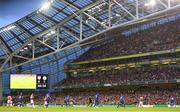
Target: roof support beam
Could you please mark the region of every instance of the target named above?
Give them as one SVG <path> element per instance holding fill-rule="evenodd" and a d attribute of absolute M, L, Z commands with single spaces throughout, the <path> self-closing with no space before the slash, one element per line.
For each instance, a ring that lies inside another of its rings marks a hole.
<path fill-rule="evenodd" d="M 3 63 L 0 68 L 0 71 L 2 71 L 5 65 L 11 60 L 12 56 L 8 56 L 8 60 L 7 58 Z"/>
<path fill-rule="evenodd" d="M 35 57 L 35 43 L 33 39 L 32 44 L 32 59 L 36 58 Z"/>
<path fill-rule="evenodd" d="M 79 40 L 78 36 L 76 36 L 75 32 L 68 30 L 66 27 L 62 26 L 61 29 L 63 29 L 65 31 L 77 40 Z M 47 20 L 48 20 L 56 24 L 59 22 L 55 20 L 50 18 L 50 17 L 47 16 L 40 12 L 39 11 L 39 15 L 40 15 Z M 50 39 L 50 38 L 46 39 L 44 39 L 46 40 L 42 42 L 44 42 Z"/>
<path fill-rule="evenodd" d="M 62 27 L 61 29 L 68 33 L 69 34 L 77 40 L 78 40 L 80 39 L 76 36 L 74 35 L 76 34 L 74 34 L 70 31 L 67 29 Z"/>
<path fill-rule="evenodd" d="M 121 8 L 122 9 L 127 13 L 133 18 L 136 19 L 136 17 L 132 14 L 123 6 L 115 0 L 113 0 L 116 4 L 120 6 Z"/>
<path fill-rule="evenodd" d="M 49 48 L 53 50 L 53 51 L 57 50 L 55 48 L 47 44 L 40 40 L 36 39 L 36 41 L 37 41 Z"/>
<path fill-rule="evenodd" d="M 108 26 L 107 26 L 97 19 L 84 11 L 81 13 L 83 13 L 89 17 L 89 18 L 93 19 L 98 23 L 102 25 L 103 27 L 108 28 Z M 62 2 L 63 2 L 68 5 L 77 10 L 81 10 L 79 8 L 72 4 L 67 1 L 63 0 L 58 0 Z"/>
<path fill-rule="evenodd" d="M 171 6 L 171 0 L 168 0 L 168 8 L 172 7 Z"/>
<path fill-rule="evenodd" d="M 51 55 L 53 54 L 61 51 L 64 50 L 74 47 L 79 46 L 80 43 L 83 42 L 87 41 L 89 39 L 93 38 L 98 35 L 106 32 L 107 31 L 114 29 L 114 28 L 127 26 L 131 24 L 136 24 L 134 23 L 138 22 L 143 19 L 150 17 L 152 17 L 163 12 L 167 11 L 171 9 L 174 9 L 178 7 L 178 9 L 180 5 L 179 5 L 172 7 L 168 9 L 162 10 L 148 15 L 143 17 L 138 18 L 140 19 L 135 19 L 135 18 L 131 21 L 129 21 L 125 23 L 119 24 L 121 25 L 114 26 L 105 30 L 102 31 L 98 33 L 93 35 L 93 36 L 86 38 L 81 41 L 79 41 L 70 45 L 67 45 L 65 48 L 64 45 L 62 49 L 59 49 L 51 53 L 40 56 L 28 61 L 24 62 L 25 63 L 20 63 L 14 66 L 10 66 L 9 68 L 5 68 L 7 70 L 15 67 L 20 66 L 26 63 L 42 58 L 46 56 Z M 58 28 L 56 27 L 61 27 L 67 22 L 73 18 L 74 18 L 77 16 L 73 14 L 71 15 L 70 15 L 63 20 L 59 23 L 58 23 L 50 28 L 37 34 L 36 36 L 31 36 L 29 40 L 19 48 L 12 53 L 10 54 L 1 67 L 0 72 L 5 71 L 4 68 L 4 66 L 11 60 L 12 56 L 17 54 L 23 47 L 27 46 L 28 43 L 32 43 L 32 41 L 46 34 L 52 30 L 54 30 Z M 82 14 L 82 13 L 88 9 L 93 7 L 99 4 L 100 2 L 100 0 L 96 0 L 95 2 L 88 6 L 80 10 L 75 12 L 78 15 Z"/>
<path fill-rule="evenodd" d="M 51 37 L 46 38 L 48 37 L 42 39 L 42 43 L 43 41 L 44 43 L 51 39 L 55 37 L 56 36 L 49 36 Z"/>
<path fill-rule="evenodd" d="M 168 8 L 168 5 L 167 5 L 163 2 L 160 0 L 158 0 L 160 4 L 164 6 L 166 8 Z"/>
<path fill-rule="evenodd" d="M 57 24 L 51 27 L 46 30 L 41 32 L 42 33 L 39 33 L 35 36 L 29 31 L 20 24 L 17 22 L 16 21 L 16 25 L 20 27 L 28 33 L 29 34 L 34 36 L 31 36 L 29 40 L 20 47 L 14 51 L 9 55 L 5 61 L 1 66 L 0 68 L 0 72 L 5 71 L 4 68 L 7 63 L 8 62 L 9 62 L 12 56 L 17 54 L 18 52 L 19 54 L 19 51 L 30 43 L 32 43 L 32 41 L 46 34 L 51 31 L 57 29 L 55 28 L 60 27 L 64 25 L 64 23 L 68 22 L 70 20 L 75 17 L 77 16 L 73 14 L 74 15 L 71 15 L 65 18 L 64 20 Z M 95 6 L 101 2 L 102 1 L 96 0 L 98 1 L 95 1 L 91 4 L 83 8 L 82 9 L 75 12 L 76 14 L 80 14 L 85 11 Z M 14 68 L 12 67 L 17 67 L 18 65 L 14 65 L 16 66 L 12 66 L 8 68 L 9 69 Z M 29 61 L 29 62 L 34 60 L 39 58 L 37 57 L 33 59 Z M 68 47 L 72 46 L 70 45 L 66 46 Z M 56 50 L 56 52 L 61 50 L 58 50 L 60 49 Z M 24 64 L 22 63 L 20 64 L 19 65 L 20 65 Z M 5 69 L 7 70 L 7 68 Z"/>
<path fill-rule="evenodd" d="M 62 25 L 62 29 L 64 29 L 64 31 L 65 31 L 75 38 L 76 40 L 80 40 L 79 39 L 78 37 L 80 36 L 76 36 L 76 32 L 72 31 L 73 30 L 70 31 L 67 27 L 63 26 Z M 44 18 L 47 20 L 48 20 L 56 24 L 59 22 L 55 20 L 50 18 L 51 17 L 49 17 L 45 15 L 40 12 L 39 14 Z M 92 25 L 91 27 L 88 23 L 87 25 L 92 28 Z M 87 38 L 85 37 L 83 36 L 83 38 Z"/>
<path fill-rule="evenodd" d="M 112 5 L 111 0 L 108 0 L 108 5 L 109 3 L 108 8 L 108 22 L 110 28 L 111 26 L 111 21 L 112 9 L 111 10 Z"/>
<path fill-rule="evenodd" d="M 136 17 L 138 20 L 139 16 L 139 0 L 136 0 Z"/>
<path fill-rule="evenodd" d="M 56 42 L 57 46 L 57 49 L 61 48 L 60 47 L 60 38 L 59 40 L 60 36 L 60 29 L 58 28 L 56 29 L 57 33 L 56 38 L 57 44 Z"/>
<path fill-rule="evenodd" d="M 84 39 L 83 38 L 82 36 L 83 32 L 82 26 L 83 22 L 82 24 L 83 19 L 82 21 L 82 15 L 80 18 L 80 40 Z"/>
<path fill-rule="evenodd" d="M 94 31 L 99 32 L 98 30 L 94 28 L 89 24 L 88 24 L 84 21 L 81 22 L 85 24 L 84 25 L 88 27 L 88 26 L 92 28 Z M 71 10 L 74 14 L 76 17 L 80 17 L 77 15 L 81 14 L 80 12 L 79 14 L 75 13 Z M 54 7 L 51 8 L 53 8 L 59 11 L 60 11 L 58 8 Z M 81 20 L 79 20 L 75 18 L 73 19 L 79 22 Z M 64 13 L 65 15 L 70 16 L 68 14 Z M 63 27 L 63 26 L 62 25 L 62 27 Z"/>
<path fill-rule="evenodd" d="M 25 57 L 17 55 L 13 55 L 13 57 L 22 58 L 20 59 L 30 60 L 30 58 Z"/>
<path fill-rule="evenodd" d="M 69 30 L 67 27 L 63 26 L 62 26 L 61 30 L 62 29 L 68 33 L 75 38 L 77 39 L 75 40 L 79 40 L 78 36 L 76 36 L 75 32 Z M 47 20 L 48 20 L 56 24 L 59 22 L 47 16 L 40 12 L 39 11 L 39 15 L 40 15 Z M 88 23 L 87 25 L 89 26 Z M 82 37 L 85 38 L 87 37 Z M 90 27 L 92 27 L 91 25 Z"/>

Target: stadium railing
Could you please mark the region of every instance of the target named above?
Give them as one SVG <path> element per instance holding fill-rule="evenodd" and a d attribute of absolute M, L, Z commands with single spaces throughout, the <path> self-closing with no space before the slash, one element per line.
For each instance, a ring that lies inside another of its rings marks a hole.
<path fill-rule="evenodd" d="M 180 61 L 179 55 L 180 53 L 180 48 L 176 49 L 174 49 L 162 51 L 145 53 L 138 54 L 126 56 L 122 56 L 109 58 L 95 60 L 78 62 L 72 62 L 68 64 L 66 64 L 64 68 L 65 70 L 65 72 L 73 73 L 80 72 L 91 72 L 95 71 L 104 70 L 119 69 L 126 68 L 131 67 L 129 68 L 136 67 L 140 67 L 143 65 L 155 65 L 164 64 L 162 65 L 169 64 L 175 64 L 179 61 Z"/>
<path fill-rule="evenodd" d="M 56 90 L 61 89 L 59 90 L 64 89 L 79 88 L 94 88 L 98 87 L 96 88 L 103 87 L 112 87 L 123 86 L 134 85 L 132 86 L 139 85 L 147 85 L 162 84 L 180 84 L 180 79 L 175 79 L 173 80 L 157 80 L 141 81 L 130 81 L 124 82 L 112 83 L 96 84 L 80 84 L 76 85 L 74 84 L 70 86 L 56 86 L 55 88 Z"/>

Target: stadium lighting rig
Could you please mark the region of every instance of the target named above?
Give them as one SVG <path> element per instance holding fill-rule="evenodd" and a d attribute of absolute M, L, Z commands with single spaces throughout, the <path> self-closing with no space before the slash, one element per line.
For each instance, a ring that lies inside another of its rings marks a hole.
<path fill-rule="evenodd" d="M 25 49 L 21 49 L 20 52 L 23 52 L 24 50 Z"/>
<path fill-rule="evenodd" d="M 151 0 L 149 4 L 152 6 L 156 5 L 156 1 L 155 0 Z"/>
<path fill-rule="evenodd" d="M 29 43 L 28 46 L 32 46 L 32 43 Z"/>
<path fill-rule="evenodd" d="M 56 31 L 52 30 L 54 31 L 52 31 L 48 33 L 47 33 L 45 37 L 48 37 L 56 33 Z"/>
<path fill-rule="evenodd" d="M 44 11 L 50 8 L 51 4 L 55 1 L 53 0 L 49 0 L 43 4 L 41 8 L 36 12 L 38 13 Z"/>
<path fill-rule="evenodd" d="M 118 17 L 122 16 L 120 14 L 116 14 L 117 18 Z"/>
<path fill-rule="evenodd" d="M 156 0 L 149 0 L 149 2 L 144 5 L 146 6 L 155 6 L 156 4 Z"/>
<path fill-rule="evenodd" d="M 25 52 L 23 51 L 28 50 L 28 47 L 27 46 L 25 47 L 24 48 L 19 51 L 21 52 Z M 33 44 L 30 45 L 29 43 L 28 46 L 31 46 Z"/>
<path fill-rule="evenodd" d="M 104 1 L 104 2 L 88 10 L 88 12 L 93 12 L 94 13 L 98 11 L 102 11 L 103 10 L 103 6 L 104 8 L 107 3 Z"/>
<path fill-rule="evenodd" d="M 7 26 L 7 27 L 2 29 L 1 31 L 0 29 L 0 33 L 11 30 L 17 27 L 14 25 L 9 25 L 11 26 Z"/>
<path fill-rule="evenodd" d="M 28 47 L 24 47 L 24 50 L 28 50 Z"/>

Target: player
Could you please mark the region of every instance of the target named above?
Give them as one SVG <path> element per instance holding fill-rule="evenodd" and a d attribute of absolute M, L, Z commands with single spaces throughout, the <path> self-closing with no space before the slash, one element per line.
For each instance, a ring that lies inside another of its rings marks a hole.
<path fill-rule="evenodd" d="M 174 102 L 174 97 L 171 96 L 170 99 L 170 107 L 174 107 L 175 103 Z"/>
<path fill-rule="evenodd" d="M 30 104 L 31 104 L 33 108 L 35 108 L 34 103 L 34 96 L 33 92 L 30 96 Z"/>
<path fill-rule="evenodd" d="M 12 96 L 8 95 L 10 96 L 7 96 L 7 106 L 12 106 L 12 102 L 13 104 L 12 100 Z"/>
<path fill-rule="evenodd" d="M 139 107 L 143 107 L 143 97 L 140 97 L 139 100 L 139 104 L 138 105 Z"/>
<path fill-rule="evenodd" d="M 23 94 L 21 92 L 18 98 L 19 102 L 19 106 L 22 107 L 23 105 Z"/>
<path fill-rule="evenodd" d="M 65 96 L 64 100 L 65 106 L 70 106 L 70 96 L 68 95 L 66 96 Z"/>
<path fill-rule="evenodd" d="M 88 99 L 88 105 L 86 105 L 92 107 L 93 103 L 92 99 L 91 98 L 90 96 Z"/>
<path fill-rule="evenodd" d="M 51 98 L 49 93 L 47 93 L 44 99 L 44 104 L 47 109 L 49 105 L 49 103 Z"/>
<path fill-rule="evenodd" d="M 71 97 L 70 101 L 70 105 L 72 105 L 76 104 L 75 99 L 74 101 Z"/>
<path fill-rule="evenodd" d="M 66 95 L 64 98 L 64 105 L 67 106 Z"/>
<path fill-rule="evenodd" d="M 99 94 L 98 92 L 95 96 L 94 105 L 94 107 L 99 105 Z"/>
<path fill-rule="evenodd" d="M 125 100 L 124 96 L 121 95 L 119 98 L 119 102 L 120 101 L 117 107 L 118 109 L 122 104 L 125 109 Z"/>

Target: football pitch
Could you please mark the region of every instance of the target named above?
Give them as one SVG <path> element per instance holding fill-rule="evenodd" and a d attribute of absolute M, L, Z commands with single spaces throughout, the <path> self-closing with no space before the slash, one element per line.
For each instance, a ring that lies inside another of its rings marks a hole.
<path fill-rule="evenodd" d="M 133 107 L 122 108 L 110 107 L 94 107 L 96 108 L 92 107 L 48 107 L 50 108 L 38 107 L 34 108 L 30 107 L 0 107 L 0 112 L 180 112 L 180 108 L 176 108 L 160 107 L 143 108 Z"/>

